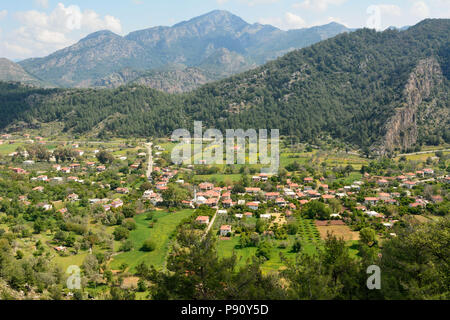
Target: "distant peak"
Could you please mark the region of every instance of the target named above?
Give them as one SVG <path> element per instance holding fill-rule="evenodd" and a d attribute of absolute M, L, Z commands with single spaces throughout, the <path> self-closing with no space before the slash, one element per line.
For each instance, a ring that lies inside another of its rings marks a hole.
<path fill-rule="evenodd" d="M 214 10 L 212 11 L 207 13 L 191 19 L 190 20 L 181 22 L 175 25 L 174 26 L 174 27 L 188 24 L 194 23 L 211 20 L 218 21 L 224 21 L 228 20 L 228 21 L 232 20 L 233 23 L 247 24 L 243 19 L 236 15 L 228 11 L 222 10 Z"/>
<path fill-rule="evenodd" d="M 111 37 L 109 38 L 116 37 L 122 37 L 109 30 L 101 30 L 90 34 L 81 40 L 82 41 L 88 40 L 90 39 L 104 37 Z"/>

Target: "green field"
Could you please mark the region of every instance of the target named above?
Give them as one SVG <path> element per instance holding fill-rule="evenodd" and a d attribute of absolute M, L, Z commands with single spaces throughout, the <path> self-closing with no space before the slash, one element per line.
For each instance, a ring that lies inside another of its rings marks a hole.
<path fill-rule="evenodd" d="M 190 216 L 193 212 L 193 210 L 183 210 L 175 213 L 159 212 L 155 212 L 155 218 L 159 219 L 153 228 L 149 228 L 150 221 L 146 220 L 146 216 L 145 214 L 137 216 L 135 220 L 138 228 L 130 233 L 130 238 L 134 244 L 134 249 L 129 252 L 122 253 L 114 257 L 110 265 L 111 269 L 116 270 L 124 263 L 128 265 L 131 271 L 142 262 L 152 265 L 158 268 L 163 267 L 169 247 L 170 240 L 169 238 L 175 229 L 182 220 Z M 156 244 L 156 249 L 152 252 L 144 252 L 140 250 L 145 240 L 152 239 Z"/>
<path fill-rule="evenodd" d="M 219 257 L 231 257 L 234 251 L 235 252 L 238 260 L 238 267 L 244 266 L 248 262 L 250 262 L 255 255 L 258 248 L 254 247 L 246 248 L 242 249 L 238 248 L 239 244 L 239 236 L 235 236 L 230 240 L 219 240 L 218 247 L 218 253 Z M 261 268 L 266 273 L 279 270 L 283 265 L 280 256 L 280 252 L 289 259 L 294 258 L 296 254 L 291 251 L 292 245 L 295 239 L 295 236 L 289 236 L 288 240 L 289 246 L 285 249 L 281 249 L 275 246 L 273 248 L 271 252 L 271 259 L 264 263 Z M 302 251 L 311 255 L 316 252 L 316 245 L 312 243 L 304 243 Z M 276 245 L 277 244 L 283 241 L 275 241 Z"/>

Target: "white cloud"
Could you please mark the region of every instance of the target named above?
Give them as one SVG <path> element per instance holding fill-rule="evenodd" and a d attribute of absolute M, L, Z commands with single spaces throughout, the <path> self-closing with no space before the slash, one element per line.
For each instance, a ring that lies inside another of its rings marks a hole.
<path fill-rule="evenodd" d="M 6 10 L 1 10 L 0 13 L 0 20 L 6 17 L 8 13 L 8 11 Z"/>
<path fill-rule="evenodd" d="M 93 10 L 81 10 L 79 6 L 73 5 L 66 6 L 59 2 L 56 7 L 49 13 L 33 10 L 15 13 L 15 18 L 20 22 L 21 26 L 10 33 L 0 44 L 0 56 L 7 56 L 13 59 L 21 59 L 33 56 L 44 56 L 62 48 L 73 44 L 79 39 L 92 32 L 106 29 L 116 33 L 122 33 L 122 27 L 119 19 L 110 15 L 101 16 Z"/>
<path fill-rule="evenodd" d="M 286 12 L 283 18 L 263 18 L 258 21 L 262 24 L 269 24 L 277 27 L 283 30 L 287 30 L 298 29 L 306 27 L 307 25 L 304 19 L 299 16 L 294 14 L 290 12 Z"/>
<path fill-rule="evenodd" d="M 399 6 L 390 4 L 381 4 L 377 6 L 379 7 L 382 14 L 397 16 L 401 16 L 402 14 L 402 10 Z"/>
<path fill-rule="evenodd" d="M 423 19 L 430 17 L 430 9 L 427 4 L 423 1 L 418 1 L 414 3 L 411 9 L 411 13 L 416 17 L 422 20 Z"/>
<path fill-rule="evenodd" d="M 304 0 L 303 2 L 294 4 L 292 7 L 297 8 L 320 11 L 325 11 L 331 5 L 340 5 L 346 2 L 348 0 Z"/>
<path fill-rule="evenodd" d="M 35 5 L 36 5 L 43 8 L 48 8 L 49 4 L 48 5 L 48 0 L 34 0 Z"/>

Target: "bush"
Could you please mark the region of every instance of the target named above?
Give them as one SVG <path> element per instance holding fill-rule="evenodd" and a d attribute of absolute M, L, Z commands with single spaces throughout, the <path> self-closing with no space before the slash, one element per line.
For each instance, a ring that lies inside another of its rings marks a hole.
<path fill-rule="evenodd" d="M 137 226 L 134 220 L 132 219 L 127 219 L 122 222 L 122 226 L 126 228 L 131 231 L 137 229 Z"/>
<path fill-rule="evenodd" d="M 271 245 L 267 242 L 262 242 L 258 248 L 257 253 L 256 251 L 256 256 L 260 258 L 264 258 L 266 260 L 270 260 L 271 256 Z"/>
<path fill-rule="evenodd" d="M 302 247 L 301 241 L 298 238 L 294 243 L 292 248 L 292 252 L 295 253 L 299 253 L 301 251 Z"/>
<path fill-rule="evenodd" d="M 141 249 L 143 251 L 147 252 L 151 252 L 155 250 L 156 248 L 156 244 L 150 239 L 149 239 L 145 241 Z"/>
<path fill-rule="evenodd" d="M 134 247 L 134 245 L 132 241 L 131 240 L 127 240 L 125 241 L 121 244 L 120 251 L 127 252 L 131 251 Z"/>
<path fill-rule="evenodd" d="M 129 236 L 129 231 L 127 228 L 120 226 L 116 228 L 113 233 L 115 240 L 118 241 L 125 239 L 127 239 Z"/>

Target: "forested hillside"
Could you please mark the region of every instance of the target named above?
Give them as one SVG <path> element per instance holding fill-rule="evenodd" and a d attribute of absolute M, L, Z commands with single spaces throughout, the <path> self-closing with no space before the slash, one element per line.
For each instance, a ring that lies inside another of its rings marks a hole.
<path fill-rule="evenodd" d="M 192 127 L 194 120 L 202 120 L 208 125 L 221 129 L 234 128 L 257 128 L 280 129 L 282 134 L 296 136 L 301 140 L 312 142 L 327 137 L 338 139 L 365 149 L 371 148 L 382 153 L 397 149 L 407 149 L 419 143 L 433 143 L 444 140 L 449 142 L 449 64 L 450 20 L 441 20 L 426 20 L 405 31 L 389 30 L 380 33 L 366 29 L 338 36 L 307 48 L 295 51 L 263 66 L 222 81 L 206 85 L 193 92 L 180 95 L 170 95 L 143 87 L 131 86 L 108 90 L 49 90 L 29 89 L 10 84 L 2 84 L 0 92 L 1 113 L 0 128 L 13 128 L 19 124 L 25 126 L 42 122 L 63 121 L 66 130 L 76 133 L 98 132 L 100 136 L 137 136 L 169 135 L 176 128 Z"/>

